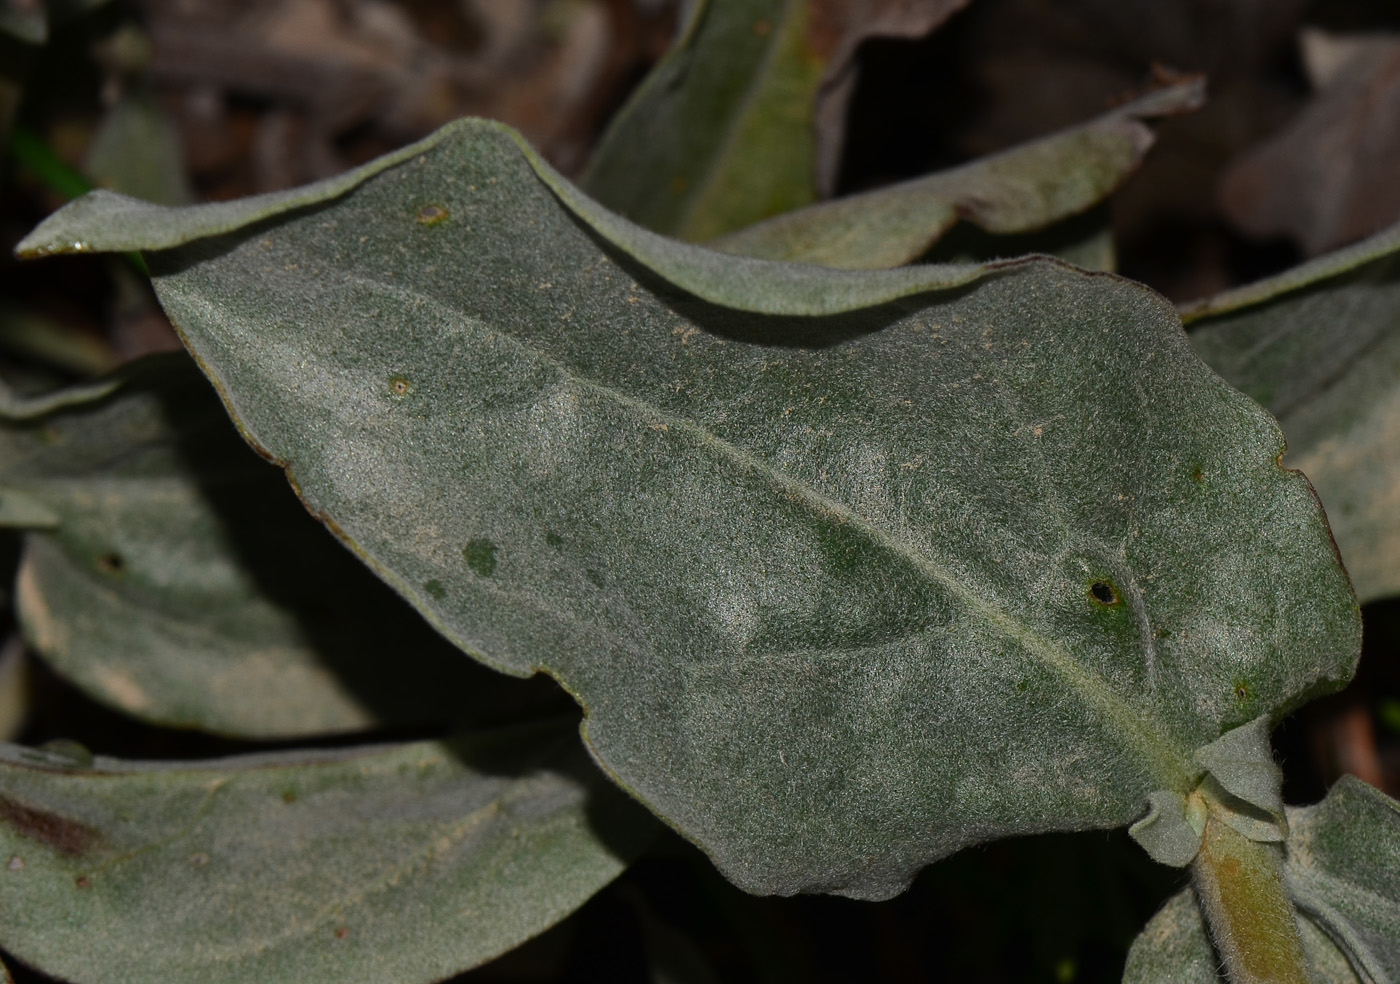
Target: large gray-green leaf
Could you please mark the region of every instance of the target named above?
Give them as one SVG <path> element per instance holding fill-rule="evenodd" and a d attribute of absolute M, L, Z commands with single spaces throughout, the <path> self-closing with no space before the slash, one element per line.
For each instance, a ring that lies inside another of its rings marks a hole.
<path fill-rule="evenodd" d="M 960 218 L 997 235 L 1031 232 L 1085 210 L 1105 198 L 1134 171 L 1154 141 L 1153 132 L 1142 120 L 1196 109 L 1204 100 L 1204 79 L 1195 79 L 1158 90 L 1085 124 L 948 171 L 861 194 L 798 209 L 718 239 L 710 245 L 725 252 L 776 259 L 797 260 L 848 269 L 872 269 L 897 266 L 918 259 Z"/>
<path fill-rule="evenodd" d="M 278 475 L 249 453 L 227 419 L 214 393 L 188 358 L 175 355 L 137 363 L 111 378 L 36 401 L 0 406 L 0 523 L 32 528 L 18 578 L 18 615 L 30 642 L 62 673 L 99 699 L 150 721 L 251 737 L 302 735 L 361 728 L 376 724 L 460 720 L 507 700 L 520 686 L 470 664 L 321 531 Z"/>
<path fill-rule="evenodd" d="M 925 34 L 966 4 L 967 0 L 720 0 L 695 0 L 678 40 L 611 124 L 589 166 L 582 185 L 604 204 L 651 229 L 692 240 L 709 239 L 814 201 L 818 190 L 818 117 L 824 120 L 828 144 L 836 140 L 845 113 L 818 110 L 818 94 L 848 66 L 860 39 L 875 34 Z M 819 156 L 836 159 L 834 150 Z"/>
<path fill-rule="evenodd" d="M 1285 882 L 1300 913 L 1302 936 L 1317 984 L 1393 984 L 1400 976 L 1400 804 L 1352 776 L 1344 776 L 1318 805 L 1290 809 Z M 1192 888 L 1187 888 L 1171 899 L 1136 939 L 1128 958 L 1124 984 L 1218 984 L 1222 980 Z"/>
<path fill-rule="evenodd" d="M 1199 324 L 1190 335 L 1195 349 L 1226 379 L 1267 407 L 1280 420 L 1289 441 L 1288 464 L 1307 473 L 1322 499 L 1343 558 L 1362 601 L 1400 592 L 1400 225 L 1362 243 L 1312 261 L 1280 275 L 1186 307 L 1184 317 Z"/>
<path fill-rule="evenodd" d="M 358 750 L 278 753 L 197 763 L 134 763 L 98 757 L 90 768 L 71 769 L 28 748 L 0 747 L 0 946 L 44 972 L 75 982 L 123 981 L 127 984 L 337 984 L 436 981 L 494 957 L 559 921 L 617 875 L 645 843 L 653 827 L 644 814 L 606 785 L 584 758 L 569 728 L 542 727 L 443 744 L 423 743 Z"/>
<path fill-rule="evenodd" d="M 1143 287 L 1036 258 L 998 266 L 855 272 L 731 257 L 647 234 L 591 204 L 536 164 L 502 127 L 464 122 L 360 178 L 360 186 L 323 185 L 323 205 L 282 212 L 274 199 L 172 212 L 96 195 L 54 216 L 21 246 L 39 252 L 75 243 L 131 248 L 142 231 L 170 224 L 161 242 L 189 244 L 148 254 L 162 300 L 252 441 L 287 468 L 311 508 L 464 649 L 511 673 L 550 672 L 581 700 L 594 753 L 621 783 L 709 852 L 731 878 L 752 891 L 830 890 L 877 898 L 898 891 L 921 865 L 971 842 L 1019 832 L 1128 823 L 1155 789 L 1189 791 L 1202 771 L 1190 755 L 1229 729 L 1344 681 L 1356 660 L 1358 613 L 1310 488 L 1277 464 L 1282 439 L 1271 419 L 1198 362 L 1168 305 Z M 193 238 L 237 208 L 254 223 L 221 237 Z M 744 308 L 827 317 L 764 317 L 701 299 L 673 283 Z M 920 289 L 982 277 L 961 290 L 910 297 Z"/>

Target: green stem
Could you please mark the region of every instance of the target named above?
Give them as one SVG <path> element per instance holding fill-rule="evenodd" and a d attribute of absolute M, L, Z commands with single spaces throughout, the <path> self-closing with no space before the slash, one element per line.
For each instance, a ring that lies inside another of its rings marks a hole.
<path fill-rule="evenodd" d="M 1226 824 L 1217 808 L 1211 803 L 1200 851 L 1191 865 L 1194 886 L 1231 984 L 1311 984 L 1293 907 L 1285 892 L 1282 878 L 1283 846 L 1250 840 Z"/>

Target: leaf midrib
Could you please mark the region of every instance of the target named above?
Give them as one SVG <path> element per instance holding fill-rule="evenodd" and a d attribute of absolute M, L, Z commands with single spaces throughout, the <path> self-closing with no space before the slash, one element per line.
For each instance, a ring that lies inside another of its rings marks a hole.
<path fill-rule="evenodd" d="M 663 409 L 609 385 L 581 375 L 576 368 L 512 334 L 489 326 L 483 318 L 473 318 L 479 329 L 554 368 L 568 382 L 617 403 L 640 418 L 677 429 L 768 482 L 774 489 L 784 491 L 819 517 L 835 517 L 863 533 L 880 546 L 913 565 L 1059 675 L 1088 704 L 1098 709 L 1145 763 L 1151 763 L 1153 776 L 1163 788 L 1189 791 L 1195 778 L 1190 756 L 1170 735 L 1169 730 L 1149 713 L 1124 701 L 1101 676 L 1076 662 L 1068 650 L 958 580 L 952 571 L 841 502 L 806 486 L 770 462 L 721 437 L 687 417 Z M 468 314 L 431 296 L 361 274 L 353 274 L 347 280 L 396 296 L 435 307 L 454 320 Z"/>

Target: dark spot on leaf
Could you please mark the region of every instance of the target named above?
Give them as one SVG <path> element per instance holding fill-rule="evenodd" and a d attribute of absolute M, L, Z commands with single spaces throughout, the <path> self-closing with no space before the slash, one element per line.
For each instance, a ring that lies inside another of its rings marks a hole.
<path fill-rule="evenodd" d="M 545 535 L 545 543 L 551 547 L 556 548 L 564 547 L 565 541 L 564 537 L 553 531 L 547 531 Z"/>
<path fill-rule="evenodd" d="M 1022 680 L 1017 683 L 1016 687 L 1017 693 L 1023 693 L 1028 690 L 1029 684 L 1027 680 Z"/>
<path fill-rule="evenodd" d="M 584 575 L 589 582 L 596 587 L 601 588 L 605 587 L 605 583 L 601 574 L 598 570 L 591 568 L 584 569 Z"/>
<path fill-rule="evenodd" d="M 451 216 L 448 210 L 439 204 L 427 204 L 420 209 L 417 216 L 417 221 L 424 225 L 436 225 L 445 221 Z"/>
<path fill-rule="evenodd" d="M 283 802 L 287 804 L 294 803 L 297 799 L 297 794 L 294 789 L 287 788 L 289 789 L 284 790 L 281 796 Z"/>
<path fill-rule="evenodd" d="M 1105 580 L 1099 580 L 1090 585 L 1089 592 L 1094 601 L 1106 607 L 1110 607 L 1119 604 L 1121 600 L 1119 594 L 1111 583 Z"/>
<path fill-rule="evenodd" d="M 80 889 L 86 889 L 91 887 L 91 879 L 87 876 L 80 876 L 75 879 L 76 886 Z"/>
<path fill-rule="evenodd" d="M 344 926 L 339 926 L 334 931 L 334 935 L 336 939 L 341 940 L 347 939 L 349 935 L 348 927 Z"/>
<path fill-rule="evenodd" d="M 57 814 L 28 807 L 0 793 L 0 821 L 9 825 L 20 835 L 44 844 L 61 854 L 71 856 L 82 854 L 97 837 L 95 831 L 83 824 Z"/>
<path fill-rule="evenodd" d="M 389 388 L 392 395 L 399 398 L 405 397 L 411 393 L 413 388 L 412 383 L 405 376 L 395 376 L 390 379 Z"/>
<path fill-rule="evenodd" d="M 474 539 L 468 543 L 462 552 L 469 568 L 478 575 L 485 577 L 491 576 L 495 570 L 497 565 L 496 553 L 497 549 L 496 545 L 487 539 Z"/>
<path fill-rule="evenodd" d="M 205 866 L 209 863 L 210 859 L 208 855 L 202 852 L 191 855 L 190 862 L 194 867 L 201 867 Z"/>
<path fill-rule="evenodd" d="M 424 589 L 433 599 L 442 600 L 446 595 L 446 590 L 441 582 L 435 579 L 432 579 L 424 583 Z"/>
<path fill-rule="evenodd" d="M 125 573 L 125 562 L 121 555 L 115 552 L 107 552 L 97 558 L 96 565 L 100 572 L 110 575 L 117 576 Z"/>
<path fill-rule="evenodd" d="M 1201 466 L 1197 464 L 1192 473 L 1192 479 L 1198 483 L 1203 483 L 1205 476 Z"/>

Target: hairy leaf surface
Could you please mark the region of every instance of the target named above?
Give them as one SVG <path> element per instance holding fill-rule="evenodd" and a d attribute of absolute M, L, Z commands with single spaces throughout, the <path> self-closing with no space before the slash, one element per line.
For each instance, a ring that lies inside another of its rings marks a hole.
<path fill-rule="evenodd" d="M 1267 407 L 1281 422 L 1289 443 L 1287 463 L 1308 475 L 1324 503 L 1343 558 L 1362 601 L 1400 593 L 1400 373 L 1400 225 L 1362 243 L 1312 261 L 1280 275 L 1186 307 L 1185 317 L 1200 324 L 1191 332 L 1192 345 L 1226 379 Z"/>
<path fill-rule="evenodd" d="M 1090 122 L 1004 152 L 979 159 L 961 167 L 879 189 L 797 209 L 713 241 L 714 249 L 745 255 L 807 262 L 845 269 L 873 269 L 898 266 L 918 259 L 961 218 L 998 236 L 1030 232 L 1084 211 L 1108 196 L 1135 170 L 1156 138 L 1142 120 L 1196 109 L 1204 100 L 1204 81 L 1195 79 L 1153 92 Z"/>
<path fill-rule="evenodd" d="M 436 981 L 490 959 L 559 921 L 622 871 L 655 829 L 645 814 L 607 785 L 585 759 L 568 727 L 542 727 L 456 741 L 317 752 L 290 752 L 190 763 L 136 763 L 98 757 L 89 768 L 74 769 L 30 749 L 0 745 L 0 943 L 25 963 L 76 983 L 119 980 L 133 984 L 337 984 Z"/>
<path fill-rule="evenodd" d="M 1229 729 L 1344 681 L 1357 657 L 1357 609 L 1310 488 L 1277 464 L 1282 438 L 1270 418 L 1198 362 L 1166 303 L 1140 286 L 1040 259 L 975 267 L 852 272 L 726 256 L 651 235 L 597 208 L 537 163 L 503 127 L 465 122 L 362 176 L 358 188 L 327 184 L 323 206 L 284 211 L 266 201 L 238 205 L 258 221 L 225 235 L 195 238 L 224 205 L 173 212 L 97 195 L 52 218 L 21 246 L 36 253 L 72 242 L 129 248 L 163 220 L 189 245 L 149 254 L 162 301 L 251 440 L 284 465 L 312 509 L 465 650 L 510 673 L 551 673 L 584 703 L 586 737 L 605 768 L 752 892 L 827 890 L 874 898 L 898 892 L 919 867 L 966 844 L 1018 832 L 1126 824 L 1155 789 L 1189 790 L 1201 771 L 1190 754 Z"/>
<path fill-rule="evenodd" d="M 925 34 L 968 3 L 963 0 L 697 0 L 674 47 L 659 63 L 612 122 L 590 164 L 582 185 L 605 205 L 651 229 L 691 240 L 705 240 L 806 204 L 817 198 L 820 167 L 827 194 L 834 181 L 845 108 L 853 85 L 855 47 L 865 36 Z"/>
<path fill-rule="evenodd" d="M 1289 893 L 1303 914 L 1327 933 L 1369 979 L 1379 981 L 1400 981 L 1400 877 L 1400 803 L 1352 776 L 1343 776 L 1318 805 L 1289 811 L 1288 863 L 1285 876 Z"/>
<path fill-rule="evenodd" d="M 1317 984 L 1400 981 L 1400 884 L 1395 877 L 1400 868 L 1400 804 L 1352 776 L 1343 776 L 1319 805 L 1288 809 L 1289 838 L 1286 843 L 1285 884 L 1300 914 L 1301 935 Z M 1222 981 L 1193 890 L 1188 888 L 1172 898 L 1145 928 L 1130 950 L 1124 984 L 1218 984 Z"/>
<path fill-rule="evenodd" d="M 512 698 L 513 686 L 467 662 L 318 528 L 278 475 L 246 450 L 211 389 L 188 357 L 160 357 L 130 366 L 117 376 L 36 401 L 14 401 L 0 408 L 0 524 L 31 528 L 17 580 L 18 617 L 29 641 L 58 671 L 110 706 L 158 723 L 258 738 L 346 731 L 378 724 L 458 721 Z"/>
<path fill-rule="evenodd" d="M 1194 890 L 1188 887 L 1172 897 L 1146 926 L 1130 948 L 1122 984 L 1229 984 L 1220 970 Z M 1314 984 L 1364 984 L 1353 971 L 1345 956 L 1315 924 L 1303 918 L 1298 926 Z"/>

